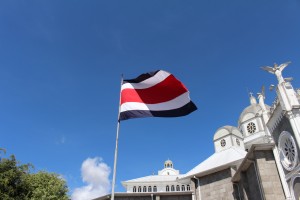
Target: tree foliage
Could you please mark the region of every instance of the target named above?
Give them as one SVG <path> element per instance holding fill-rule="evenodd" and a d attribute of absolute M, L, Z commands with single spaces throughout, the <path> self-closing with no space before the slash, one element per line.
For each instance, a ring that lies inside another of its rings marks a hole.
<path fill-rule="evenodd" d="M 39 200 L 43 199 L 52 200 L 68 200 L 68 196 L 66 194 L 68 191 L 65 181 L 56 174 L 43 171 L 38 172 L 38 173 L 27 176 L 26 183 L 27 183 L 29 187 L 31 192 L 30 193 L 31 200 Z"/>
<path fill-rule="evenodd" d="M 20 164 L 15 158 L 12 154 L 9 159 L 5 158 L 0 161 L 0 195 L 1 199 L 6 200 L 67 200 L 68 198 L 67 194 L 68 190 L 66 183 L 58 174 L 42 171 L 35 173 L 31 173 L 33 166 L 30 164 Z"/>

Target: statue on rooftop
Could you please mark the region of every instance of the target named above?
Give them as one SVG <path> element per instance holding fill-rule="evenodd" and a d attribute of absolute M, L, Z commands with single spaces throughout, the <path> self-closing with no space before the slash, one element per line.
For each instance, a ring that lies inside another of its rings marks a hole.
<path fill-rule="evenodd" d="M 262 69 L 270 73 L 275 74 L 278 80 L 279 84 L 283 82 L 284 82 L 284 78 L 282 76 L 282 72 L 284 69 L 284 68 L 288 66 L 291 62 L 288 62 L 284 63 L 278 66 L 275 62 L 273 67 L 268 66 L 262 67 L 261 67 Z"/>

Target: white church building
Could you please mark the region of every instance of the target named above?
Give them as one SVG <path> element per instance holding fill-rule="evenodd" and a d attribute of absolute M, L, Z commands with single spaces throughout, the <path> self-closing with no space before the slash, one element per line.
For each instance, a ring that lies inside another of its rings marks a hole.
<path fill-rule="evenodd" d="M 179 177 L 180 178 L 184 176 L 178 172 L 180 171 L 173 168 L 173 164 L 171 160 L 167 160 L 164 164 L 164 169 L 158 171 L 158 175 L 155 175 L 147 176 L 122 182 L 122 184 L 126 189 L 127 193 L 133 193 L 137 192 L 138 193 L 142 192 L 144 193 L 149 192 L 147 193 L 156 192 L 165 192 L 186 191 L 191 191 L 190 185 L 191 181 L 189 179 L 188 184 L 183 184 L 178 182 Z"/>
<path fill-rule="evenodd" d="M 250 105 L 244 109 L 241 113 L 236 127 L 227 125 L 217 129 L 213 137 L 215 153 L 186 173 L 181 175 L 179 170 L 174 169 L 172 161 L 168 160 L 164 162 L 164 168 L 155 175 L 147 176 L 133 179 L 121 182 L 126 189 L 125 193 L 115 193 L 115 199 L 120 200 L 239 200 L 300 200 L 300 156 L 299 152 L 300 142 L 300 90 L 294 89 L 290 79 L 286 79 L 282 77 L 282 72 L 289 63 L 285 63 L 279 66 L 275 64 L 274 67 L 265 67 L 264 70 L 273 74 L 277 77 L 278 83 L 276 87 L 276 97 L 273 104 L 269 106 L 264 103 L 264 91 L 256 98 L 250 94 Z M 110 199 L 110 194 L 96 199 L 99 200 Z"/>

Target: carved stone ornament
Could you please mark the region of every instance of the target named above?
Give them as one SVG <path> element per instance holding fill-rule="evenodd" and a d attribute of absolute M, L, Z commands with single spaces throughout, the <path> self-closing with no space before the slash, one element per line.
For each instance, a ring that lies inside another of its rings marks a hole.
<path fill-rule="evenodd" d="M 296 144 L 294 139 L 290 133 L 286 131 L 284 131 L 280 134 L 279 139 L 278 145 L 279 149 L 279 154 L 281 163 L 286 170 L 291 171 L 295 168 L 298 162 L 298 154 Z"/>

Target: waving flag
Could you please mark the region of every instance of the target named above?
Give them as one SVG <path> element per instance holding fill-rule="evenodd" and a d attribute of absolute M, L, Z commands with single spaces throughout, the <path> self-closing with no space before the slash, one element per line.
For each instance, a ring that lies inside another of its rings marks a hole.
<path fill-rule="evenodd" d="M 190 99 L 189 92 L 185 86 L 171 74 L 167 72 L 162 70 L 157 71 L 143 74 L 134 79 L 128 80 L 124 80 L 121 89 L 120 116 L 120 120 L 125 120 L 133 118 L 152 117 L 175 117 L 184 116 L 196 110 L 197 108 L 194 103 Z"/>

